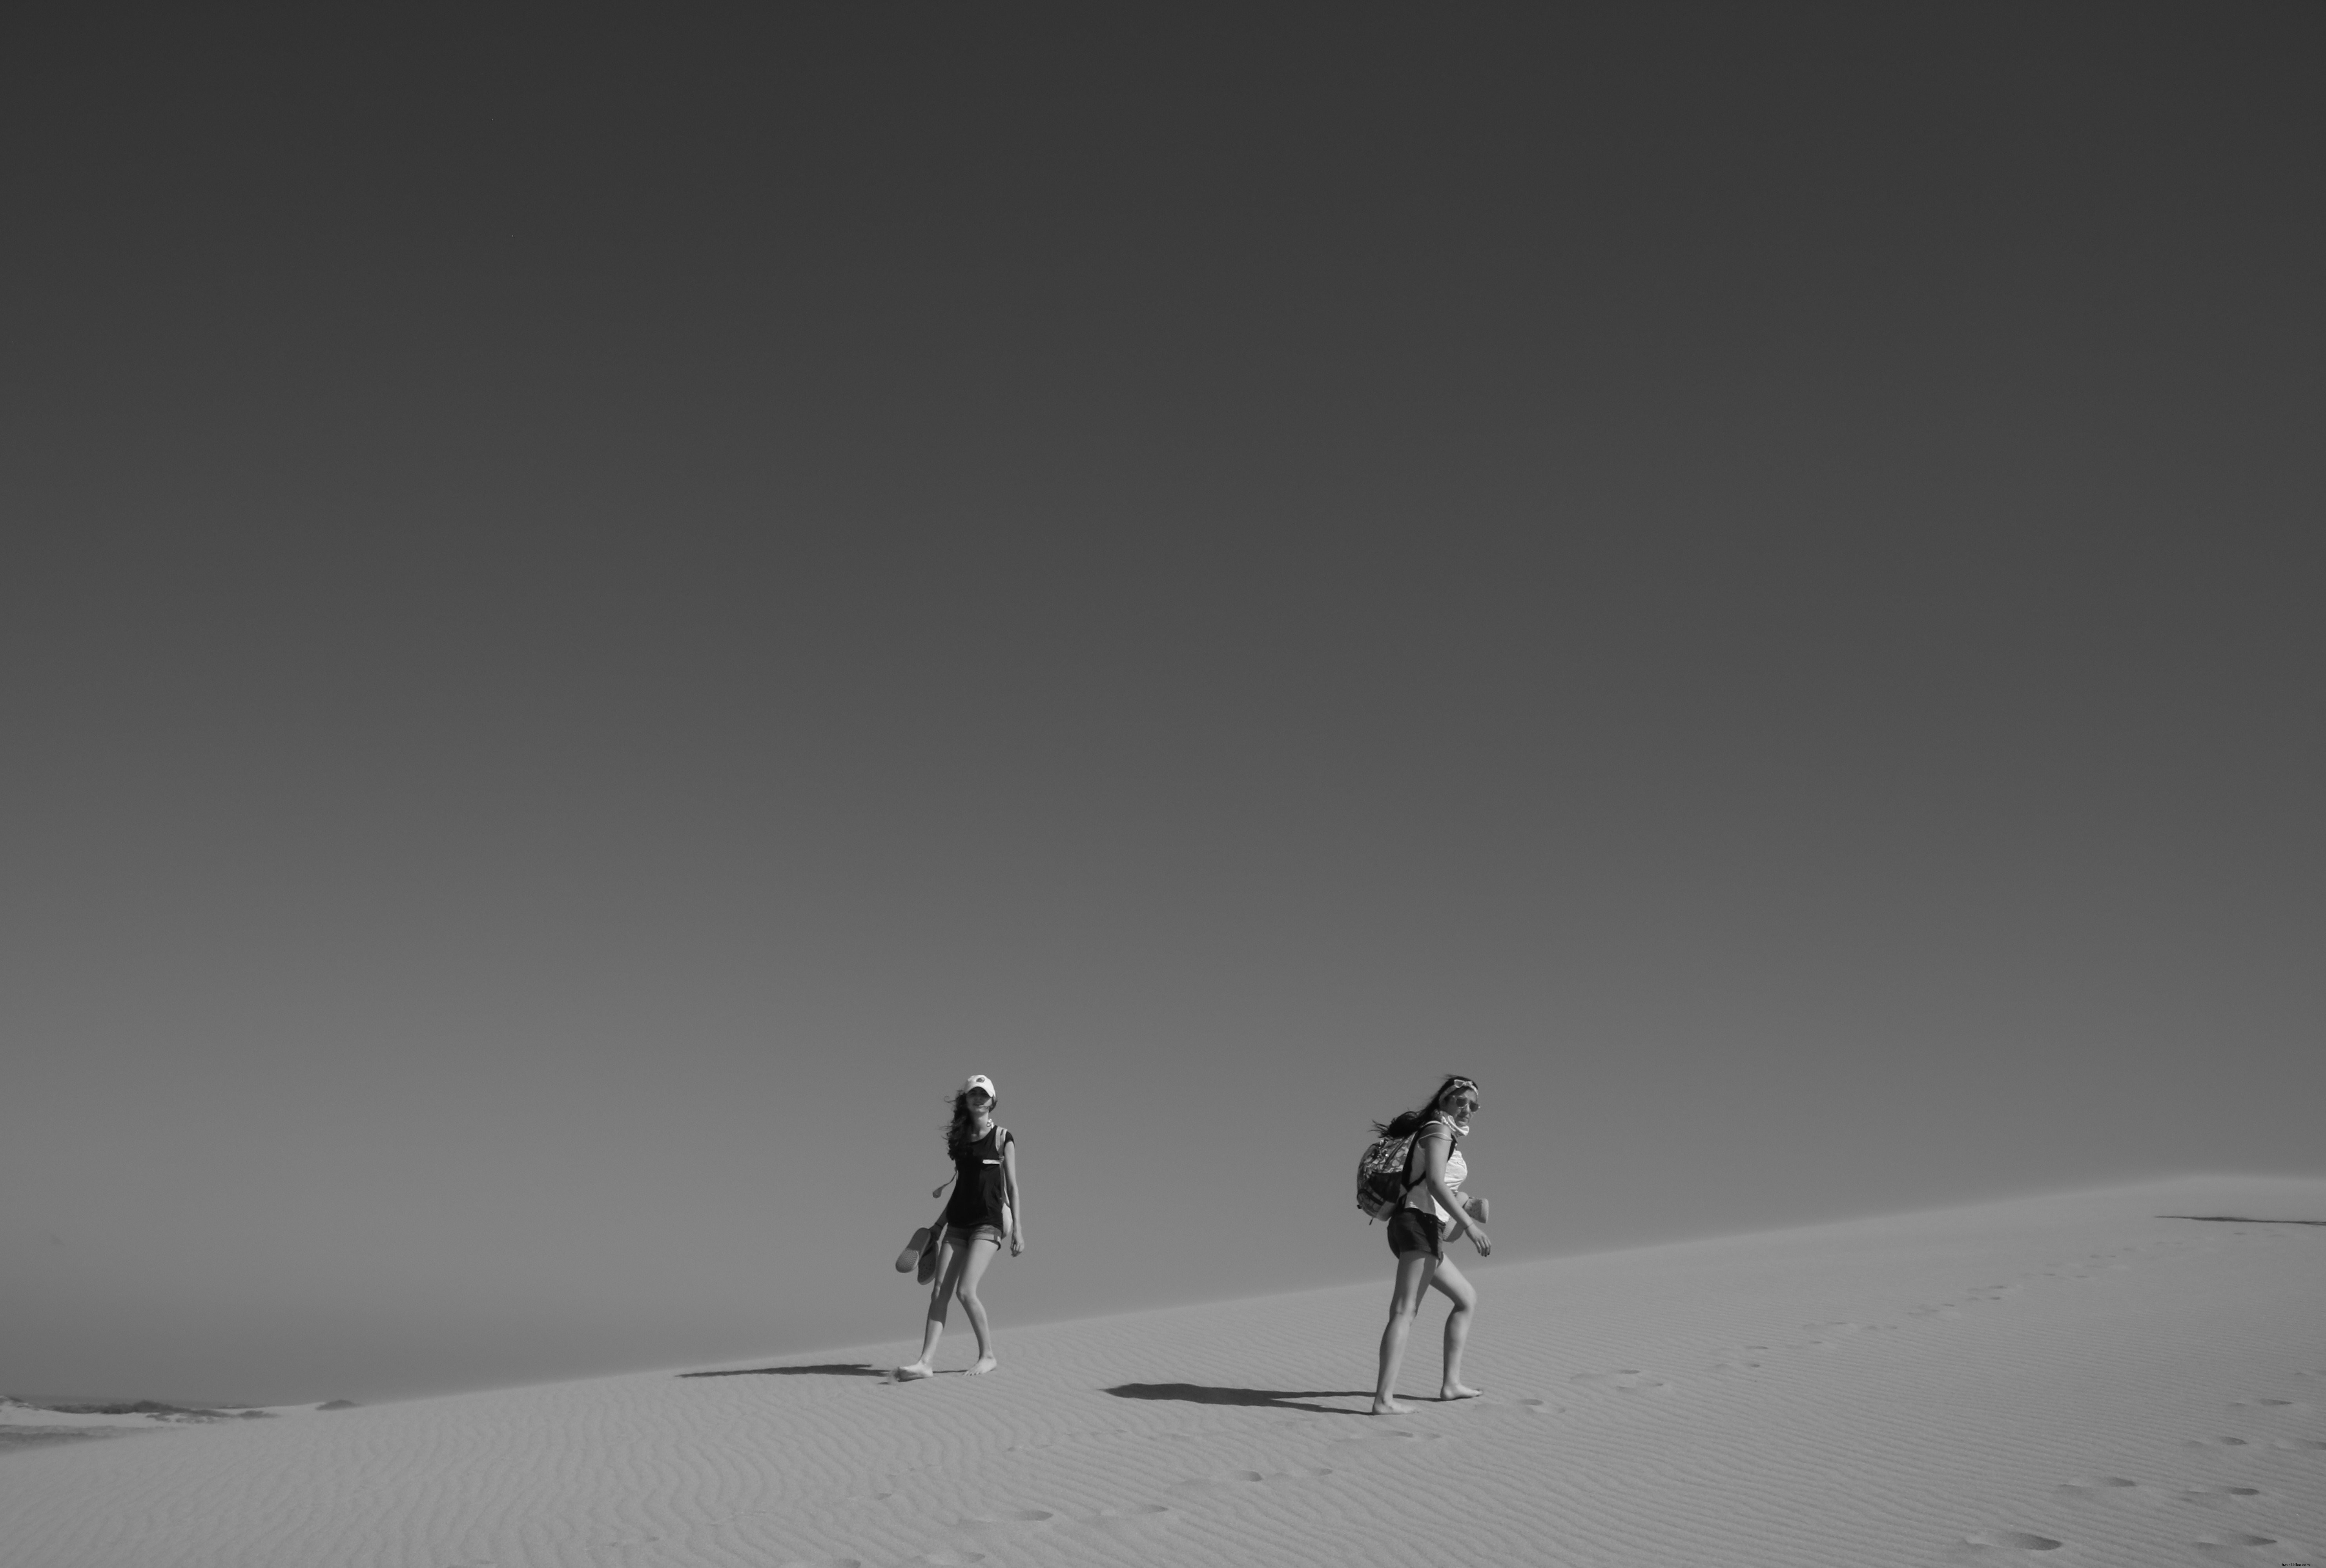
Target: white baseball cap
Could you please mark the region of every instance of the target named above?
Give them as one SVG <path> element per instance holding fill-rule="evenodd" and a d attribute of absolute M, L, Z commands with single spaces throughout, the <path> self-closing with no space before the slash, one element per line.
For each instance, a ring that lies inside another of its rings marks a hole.
<path fill-rule="evenodd" d="M 998 1099 L 998 1095 L 991 1079 L 984 1074 L 973 1074 L 966 1081 L 960 1092 L 964 1093 L 981 1090 L 990 1098 Z"/>

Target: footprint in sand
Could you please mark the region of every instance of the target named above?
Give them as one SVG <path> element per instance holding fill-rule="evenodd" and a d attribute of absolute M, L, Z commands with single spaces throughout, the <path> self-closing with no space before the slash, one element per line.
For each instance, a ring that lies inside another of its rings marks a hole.
<path fill-rule="evenodd" d="M 2218 1535 L 2200 1537 L 2191 1544 L 2197 1550 L 2240 1563 L 2267 1562 L 2286 1564 L 2290 1568 L 2310 1568 L 2310 1554 L 2272 1537 L 2244 1532 L 2224 1532 Z"/>
<path fill-rule="evenodd" d="M 1350 1435 L 1331 1440 L 1337 1446 L 1382 1443 L 1396 1441 L 1429 1442 L 1443 1441 L 1442 1434 L 1391 1428 Z"/>
<path fill-rule="evenodd" d="M 1804 1331 L 1812 1333 L 1825 1333 L 1837 1336 L 1852 1334 L 1866 1331 L 1869 1325 L 1854 1321 L 1838 1321 L 1802 1324 Z"/>
<path fill-rule="evenodd" d="M 2263 1495 L 2257 1488 L 2236 1486 L 2216 1486 L 2182 1490 L 2179 1495 L 2182 1500 L 2210 1507 L 2219 1507 Z"/>
<path fill-rule="evenodd" d="M 1178 1517 L 1171 1508 L 1158 1503 L 1134 1504 L 1120 1508 L 1103 1508 L 1091 1514 L 1073 1516 L 1070 1525 L 1124 1541 L 1153 1538 L 1155 1535 L 1176 1522 Z"/>
<path fill-rule="evenodd" d="M 2061 1548 L 2065 1544 L 2058 1539 L 2029 1532 L 2011 1530 L 1979 1531 L 1964 1537 L 1965 1543 L 1973 1547 L 2036 1553 L 2051 1552 Z"/>
<path fill-rule="evenodd" d="M 2087 1498 L 2126 1496 L 2130 1490 L 2138 1489 L 2138 1482 L 2126 1478 L 2106 1476 L 2076 1479 L 2062 1484 L 2055 1489 L 2063 1497 Z"/>
<path fill-rule="evenodd" d="M 2326 1452 L 2326 1441 L 2303 1438 L 2293 1439 L 2282 1439 L 2275 1441 L 2271 1446 L 2281 1450 L 2316 1452 Z"/>
<path fill-rule="evenodd" d="M 1570 1381 L 1579 1387 L 1628 1393 L 1665 1393 L 1670 1390 L 1671 1385 L 1662 1379 L 1649 1376 L 1638 1369 L 1617 1369 L 1607 1372 L 1581 1373 L 1571 1376 Z"/>
<path fill-rule="evenodd" d="M 1553 1406 L 1544 1399 L 1533 1397 L 1521 1397 L 1512 1402 L 1517 1406 L 1537 1414 L 1557 1414 L 1564 1411 L 1566 1406 Z"/>
<path fill-rule="evenodd" d="M 1177 1484 L 1189 1489 L 1223 1489 L 1293 1480 L 1318 1480 L 1332 1475 L 1334 1471 L 1327 1466 L 1265 1472 L 1249 1470 L 1240 1470 L 1186 1480 Z"/>

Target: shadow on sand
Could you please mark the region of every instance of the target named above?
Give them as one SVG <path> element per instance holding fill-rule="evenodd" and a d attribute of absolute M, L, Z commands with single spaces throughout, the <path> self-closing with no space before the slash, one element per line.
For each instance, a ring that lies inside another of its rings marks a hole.
<path fill-rule="evenodd" d="M 1107 1394 L 1122 1398 L 1252 1406 L 1336 1415 L 1366 1415 L 1367 1411 L 1356 1411 L 1305 1402 L 1326 1398 L 1372 1399 L 1372 1391 L 1289 1391 L 1204 1386 L 1184 1383 L 1149 1384 L 1130 1383 L 1104 1389 Z"/>
<path fill-rule="evenodd" d="M 676 1375 L 682 1378 L 694 1378 L 768 1375 L 782 1376 L 797 1376 L 811 1375 L 882 1378 L 888 1375 L 885 1369 L 867 1364 L 850 1364 L 830 1363 L 692 1372 Z"/>

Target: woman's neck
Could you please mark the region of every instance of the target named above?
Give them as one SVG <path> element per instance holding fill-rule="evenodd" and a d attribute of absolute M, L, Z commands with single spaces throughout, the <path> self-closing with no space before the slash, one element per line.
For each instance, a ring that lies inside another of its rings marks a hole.
<path fill-rule="evenodd" d="M 995 1124 L 991 1114 L 977 1114 L 972 1117 L 973 1136 L 981 1138 L 991 1131 Z"/>

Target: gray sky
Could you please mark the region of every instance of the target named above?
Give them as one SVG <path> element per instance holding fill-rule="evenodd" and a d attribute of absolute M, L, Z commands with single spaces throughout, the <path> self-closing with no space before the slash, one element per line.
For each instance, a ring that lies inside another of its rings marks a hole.
<path fill-rule="evenodd" d="M 1366 1127 L 1457 1069 L 1485 1085 L 1472 1162 L 1508 1255 L 1580 1249 L 2184 1169 L 2326 1172 L 2319 525 L 2326 406 L 2326 22 L 2313 6 L 2240 7 L 1613 9 L 1602 18 L 1288 9 L 1213 26 L 1075 12 L 887 9 L 547 35 L 469 14 L 12 21 L 0 87 L 12 241 L 0 261 L 0 1263 L 10 1282 L 0 1388 L 255 1401 L 363 1398 L 913 1336 L 918 1294 L 887 1269 L 940 1178 L 945 1093 L 986 1071 L 1023 1140 L 1031 1252 L 989 1278 L 999 1324 L 1382 1275 L 1389 1257 L 1349 1195 Z"/>

